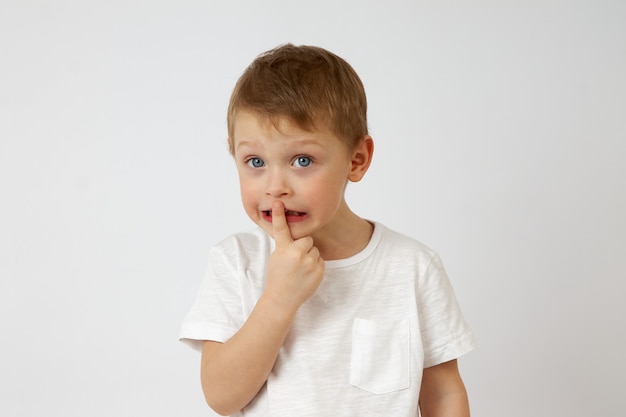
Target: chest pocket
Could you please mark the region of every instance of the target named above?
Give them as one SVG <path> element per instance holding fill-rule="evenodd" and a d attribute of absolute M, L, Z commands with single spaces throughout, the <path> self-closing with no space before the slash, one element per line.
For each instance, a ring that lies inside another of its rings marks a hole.
<path fill-rule="evenodd" d="M 375 394 L 383 394 L 408 388 L 410 384 L 410 333 L 408 320 L 388 321 L 372 321 L 359 318 L 355 318 L 353 324 L 350 375 L 350 384 Z"/>

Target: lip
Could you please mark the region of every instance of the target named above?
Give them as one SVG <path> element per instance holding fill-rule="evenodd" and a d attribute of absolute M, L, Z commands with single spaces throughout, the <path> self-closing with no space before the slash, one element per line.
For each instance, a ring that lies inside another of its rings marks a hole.
<path fill-rule="evenodd" d="M 303 221 L 307 216 L 307 212 L 301 212 L 293 210 L 286 208 L 285 211 L 285 216 L 288 223 L 291 223 Z M 262 210 L 261 215 L 264 220 L 272 224 L 272 213 L 271 215 L 272 209 Z"/>

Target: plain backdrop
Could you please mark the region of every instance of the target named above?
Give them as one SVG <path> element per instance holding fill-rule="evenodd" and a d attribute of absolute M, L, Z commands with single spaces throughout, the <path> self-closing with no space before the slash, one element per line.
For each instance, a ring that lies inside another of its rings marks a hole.
<path fill-rule="evenodd" d="M 377 144 L 373 165 L 362 182 L 349 186 L 347 200 L 355 212 L 416 238 L 440 252 L 462 307 L 479 340 L 479 348 L 459 361 L 475 416 L 625 416 L 626 325 L 626 1 L 556 1 L 261 1 L 32 1 L 0 0 L 0 415 L 4 417 L 210 416 L 199 387 L 199 355 L 177 340 L 179 326 L 202 280 L 208 249 L 227 235 L 254 227 L 241 208 L 236 174 L 225 144 L 227 101 L 236 79 L 257 54 L 285 42 L 320 45 L 346 58 L 362 77 L 368 95 L 370 131 Z"/>

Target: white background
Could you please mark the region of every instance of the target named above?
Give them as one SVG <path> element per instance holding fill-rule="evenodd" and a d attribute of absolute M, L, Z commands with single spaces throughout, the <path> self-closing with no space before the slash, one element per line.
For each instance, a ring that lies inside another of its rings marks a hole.
<path fill-rule="evenodd" d="M 357 213 L 421 240 L 441 253 L 463 308 L 481 346 L 460 361 L 475 416 L 625 416 L 626 213 L 626 2 L 620 1 L 263 1 L 0 1 L 0 415 L 5 417 L 74 416 L 203 416 L 209 413 L 201 394 L 198 372 L 199 355 L 177 341 L 178 327 L 200 284 L 209 247 L 228 235 L 252 227 L 240 205 L 236 175 L 225 145 L 227 100 L 237 77 L 257 54 L 285 42 L 320 45 L 346 58 L 363 78 L 370 105 L 370 130 L 376 142 L 374 163 L 363 181 L 349 187 L 348 202 Z"/>

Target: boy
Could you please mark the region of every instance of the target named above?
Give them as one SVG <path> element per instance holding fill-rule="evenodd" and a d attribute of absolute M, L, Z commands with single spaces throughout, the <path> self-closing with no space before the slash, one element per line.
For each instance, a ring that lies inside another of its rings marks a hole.
<path fill-rule="evenodd" d="M 351 211 L 343 197 L 347 183 L 361 180 L 370 166 L 374 143 L 367 130 L 365 93 L 361 81 L 350 65 L 334 54 L 317 47 L 285 45 L 260 55 L 237 81 L 228 109 L 228 143 L 238 171 L 243 205 L 248 216 L 259 226 L 255 231 L 231 236 L 210 250 L 208 270 L 195 303 L 182 324 L 180 338 L 201 350 L 201 383 L 208 405 L 221 415 L 277 417 L 328 416 L 418 416 L 418 408 L 423 416 L 470 416 L 467 395 L 455 359 L 475 348 L 474 339 L 462 316 L 438 255 L 414 240 L 385 228 L 382 224 L 364 220 Z"/>

